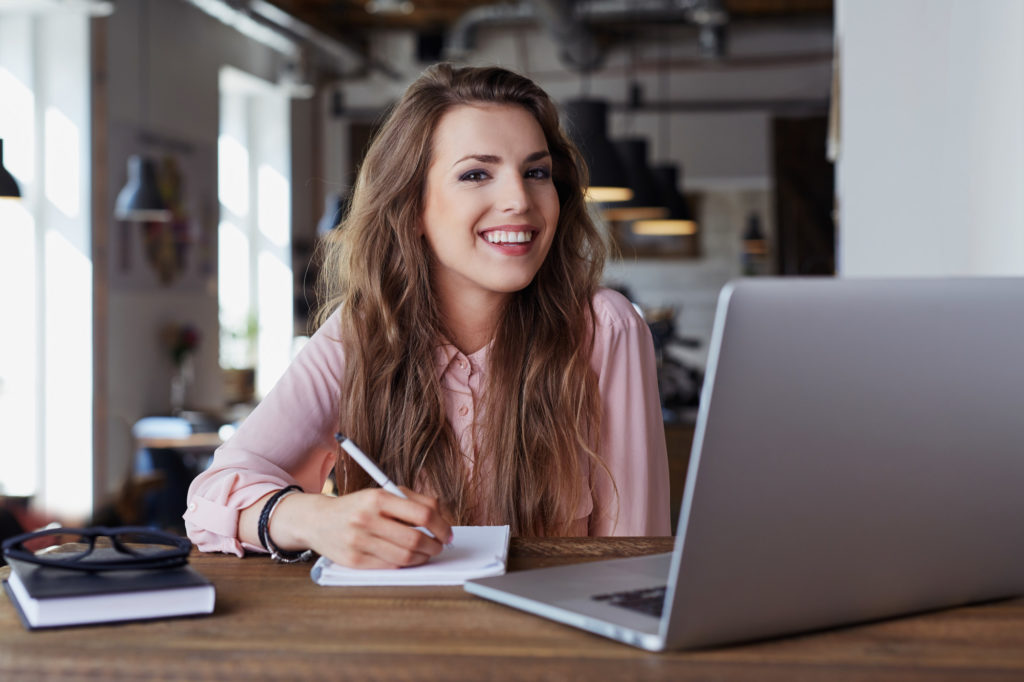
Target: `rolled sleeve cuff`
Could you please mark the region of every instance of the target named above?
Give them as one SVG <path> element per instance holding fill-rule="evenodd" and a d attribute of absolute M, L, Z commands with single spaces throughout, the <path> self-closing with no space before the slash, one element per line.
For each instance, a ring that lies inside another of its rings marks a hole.
<path fill-rule="evenodd" d="M 195 495 L 191 497 L 183 517 L 188 537 L 199 550 L 205 552 L 221 552 L 243 556 L 246 550 L 253 551 L 264 551 L 262 547 L 257 547 L 241 542 L 237 539 L 240 510 L 247 507 L 267 494 L 282 487 L 277 483 L 268 482 L 261 484 L 254 484 L 246 487 L 245 494 L 236 496 L 230 506 Z"/>

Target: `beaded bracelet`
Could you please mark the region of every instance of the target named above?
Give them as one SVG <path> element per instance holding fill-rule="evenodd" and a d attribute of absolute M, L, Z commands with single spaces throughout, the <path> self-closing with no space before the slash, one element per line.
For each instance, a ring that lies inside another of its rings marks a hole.
<path fill-rule="evenodd" d="M 291 493 L 303 492 L 301 487 L 297 485 L 290 485 L 274 493 L 266 502 L 260 514 L 257 531 L 259 539 L 264 548 L 268 550 L 273 560 L 285 563 L 292 563 L 309 560 L 313 554 L 312 550 L 297 551 L 282 550 L 275 545 L 269 536 L 269 523 L 273 512 L 280 500 Z"/>

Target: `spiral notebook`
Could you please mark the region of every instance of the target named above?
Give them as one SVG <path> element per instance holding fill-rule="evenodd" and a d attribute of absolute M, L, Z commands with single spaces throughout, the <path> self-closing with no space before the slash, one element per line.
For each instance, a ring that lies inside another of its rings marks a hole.
<path fill-rule="evenodd" d="M 445 548 L 441 554 L 422 565 L 396 569 L 353 569 L 338 565 L 322 556 L 311 569 L 311 577 L 318 585 L 333 586 L 453 585 L 461 585 L 469 579 L 503 575 L 506 571 L 510 532 L 509 525 L 495 526 L 453 526 L 453 543 Z"/>

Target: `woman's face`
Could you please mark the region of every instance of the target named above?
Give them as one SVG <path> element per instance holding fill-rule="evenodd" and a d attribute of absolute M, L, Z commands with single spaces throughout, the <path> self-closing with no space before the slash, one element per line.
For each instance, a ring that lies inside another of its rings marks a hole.
<path fill-rule="evenodd" d="M 552 179 L 552 162 L 542 128 L 526 109 L 512 105 L 461 105 L 450 110 L 440 119 L 432 140 L 432 161 L 427 173 L 421 231 L 433 254 L 433 285 L 446 305 L 496 303 L 532 282 L 551 246 L 560 211 L 558 195 Z"/>

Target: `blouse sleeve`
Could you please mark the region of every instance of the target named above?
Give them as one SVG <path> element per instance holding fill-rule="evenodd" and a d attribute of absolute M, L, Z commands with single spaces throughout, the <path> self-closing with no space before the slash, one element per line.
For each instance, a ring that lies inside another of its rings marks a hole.
<path fill-rule="evenodd" d="M 271 491 L 296 483 L 308 492 L 320 492 L 332 467 L 337 449 L 332 435 L 337 431 L 340 381 L 344 370 L 344 359 L 340 341 L 340 317 L 336 312 L 313 336 L 274 387 L 240 426 L 236 433 L 215 452 L 211 466 L 194 480 L 189 488 L 184 518 L 187 535 L 201 551 L 222 551 L 242 556 L 245 549 L 264 551 L 237 540 L 239 513 Z"/>
<path fill-rule="evenodd" d="M 601 290 L 595 297 L 595 343 L 591 364 L 598 376 L 603 411 L 599 453 L 608 471 L 592 466 L 596 504 L 589 531 L 592 536 L 618 535 L 627 536 L 671 535 L 669 504 L 669 473 L 652 338 L 648 326 L 624 296 L 610 290 Z"/>

